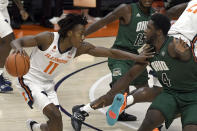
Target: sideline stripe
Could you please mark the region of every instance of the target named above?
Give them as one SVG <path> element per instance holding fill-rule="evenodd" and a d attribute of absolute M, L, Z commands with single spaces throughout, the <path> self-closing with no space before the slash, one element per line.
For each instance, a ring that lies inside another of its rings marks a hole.
<path fill-rule="evenodd" d="M 104 61 L 91 65 L 85 67 L 75 71 L 67 75 L 57 82 L 55 86 L 55 90 L 57 93 L 57 90 L 63 81 L 64 81 L 73 75 L 88 68 L 101 64 L 107 62 L 107 61 L 108 60 Z M 60 105 L 60 108 L 63 113 L 70 117 L 73 116 Z M 81 123 L 93 129 L 98 131 L 102 131 L 102 130 L 95 127 L 84 122 Z"/>
<path fill-rule="evenodd" d="M 98 85 L 104 81 L 106 80 L 104 79 L 108 79 L 106 78 L 111 77 L 111 73 L 109 74 L 108 74 L 102 77 L 94 83 L 90 89 L 89 94 L 90 101 L 96 100 L 95 99 L 94 93 L 95 91 L 99 86 Z M 132 129 L 137 130 L 138 128 L 129 124 L 128 124 L 124 122 L 119 122 L 119 121 L 117 122 Z M 97 109 L 105 115 L 106 112 L 102 107 L 101 109 Z"/>

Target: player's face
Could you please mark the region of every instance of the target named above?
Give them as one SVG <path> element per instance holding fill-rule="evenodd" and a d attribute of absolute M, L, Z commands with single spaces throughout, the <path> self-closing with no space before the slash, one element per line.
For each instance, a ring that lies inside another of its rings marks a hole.
<path fill-rule="evenodd" d="M 139 0 L 140 4 L 144 7 L 148 7 L 147 8 L 152 6 L 152 4 L 154 0 Z"/>
<path fill-rule="evenodd" d="M 148 23 L 147 28 L 144 32 L 145 34 L 145 39 L 147 44 L 155 44 L 153 42 L 155 41 L 153 40 L 157 38 L 156 31 L 157 31 L 154 26 L 154 24 L 152 20 L 151 19 Z"/>
<path fill-rule="evenodd" d="M 71 41 L 73 46 L 77 48 L 81 46 L 82 43 L 85 38 L 84 34 L 85 32 L 85 27 L 86 26 L 82 25 L 78 24 L 80 25 L 76 25 L 72 31 Z"/>

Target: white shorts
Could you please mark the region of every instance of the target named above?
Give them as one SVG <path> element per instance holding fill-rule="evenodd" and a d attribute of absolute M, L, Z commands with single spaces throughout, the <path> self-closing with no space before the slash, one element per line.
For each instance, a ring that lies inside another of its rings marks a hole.
<path fill-rule="evenodd" d="M 38 82 L 34 79 L 25 77 L 26 78 L 22 78 L 18 79 L 18 83 L 17 86 L 19 89 L 21 93 L 25 100 L 31 108 L 35 107 L 42 110 L 48 105 L 52 103 L 57 106 L 59 106 L 59 102 L 57 97 L 57 93 L 55 92 L 54 87 L 55 83 L 53 82 L 45 82 L 47 83 L 42 82 Z"/>
<path fill-rule="evenodd" d="M 3 38 L 8 35 L 12 33 L 13 31 L 10 25 L 10 20 L 9 15 L 6 7 L 5 9 L 0 11 L 0 37 Z"/>

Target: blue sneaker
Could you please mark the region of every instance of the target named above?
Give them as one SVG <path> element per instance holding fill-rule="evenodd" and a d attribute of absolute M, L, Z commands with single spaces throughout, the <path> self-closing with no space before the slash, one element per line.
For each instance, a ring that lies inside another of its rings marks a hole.
<path fill-rule="evenodd" d="M 8 92 L 13 91 L 13 88 L 11 86 L 7 85 L 0 85 L 0 93 L 4 93 Z"/>
<path fill-rule="evenodd" d="M 3 77 L 3 75 L 0 75 L 0 83 L 4 83 L 10 86 L 13 84 L 8 80 L 8 79 Z"/>
<path fill-rule="evenodd" d="M 13 88 L 11 86 L 11 82 L 6 79 L 4 79 L 4 78 L 1 74 L 0 76 L 0 93 L 5 93 L 6 92 L 13 91 Z"/>
<path fill-rule="evenodd" d="M 113 125 L 117 122 L 121 109 L 122 105 L 124 104 L 124 100 L 125 98 L 123 94 L 117 94 L 115 97 L 111 106 L 106 113 L 106 115 L 107 123 L 112 126 Z"/>

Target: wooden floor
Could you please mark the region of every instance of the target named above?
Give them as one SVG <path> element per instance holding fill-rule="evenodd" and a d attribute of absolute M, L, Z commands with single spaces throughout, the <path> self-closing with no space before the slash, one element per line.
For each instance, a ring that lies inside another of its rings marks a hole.
<path fill-rule="evenodd" d="M 72 107 L 77 104 L 86 104 L 105 93 L 109 89 L 108 85 L 109 79 L 101 81 L 98 79 L 102 78 L 110 73 L 106 62 L 88 68 L 75 74 L 63 81 L 63 82 L 59 87 L 57 91 L 58 97 L 61 105 L 66 111 L 71 112 Z M 15 81 L 15 78 L 8 76 L 13 82 L 14 92 L 7 94 L 0 94 L 0 104 L 1 102 L 0 111 L 0 131 L 27 131 L 26 124 L 25 125 L 26 120 L 30 118 L 39 122 L 45 122 L 43 114 L 38 110 L 31 110 L 25 102 L 22 96 L 21 97 L 14 85 Z M 138 122 L 133 122 L 117 123 L 114 127 L 109 126 L 106 122 L 105 114 L 101 113 L 107 109 L 95 111 L 87 118 L 85 122 L 101 130 L 108 131 L 135 131 L 139 126 L 142 121 L 148 105 L 140 105 L 127 112 L 138 115 Z M 69 74 L 74 72 L 84 67 L 97 63 L 102 62 L 108 60 L 105 58 L 97 58 L 87 55 L 82 55 L 69 64 L 55 80 L 57 82 Z M 111 47 L 116 37 L 101 37 L 104 36 L 112 36 L 116 35 L 117 31 L 117 22 L 105 27 L 93 35 L 88 37 L 100 37 L 98 38 L 89 38 L 86 40 L 95 45 L 107 47 Z M 15 30 L 16 38 L 26 35 L 31 35 L 36 34 L 42 31 L 48 30 L 48 29 L 33 25 L 29 26 L 25 25 L 26 26 L 22 26 L 22 30 Z M 73 131 L 70 122 L 70 118 L 62 112 L 64 128 L 64 131 Z M 82 131 L 94 131 L 93 129 L 83 125 Z M 26 50 L 29 54 L 32 48 L 27 48 Z M 176 129 L 171 131 L 179 131 L 180 127 L 175 127 Z M 53 31 L 52 29 L 48 31 Z"/>

